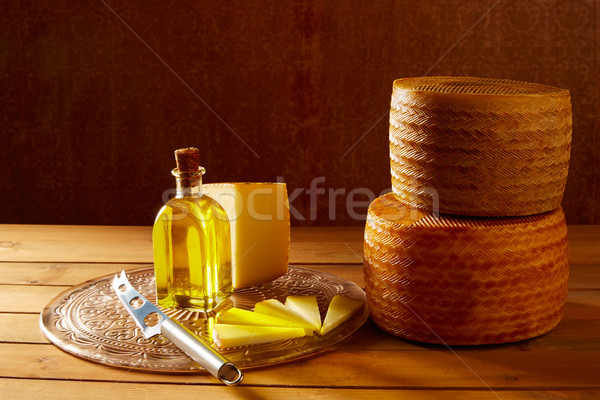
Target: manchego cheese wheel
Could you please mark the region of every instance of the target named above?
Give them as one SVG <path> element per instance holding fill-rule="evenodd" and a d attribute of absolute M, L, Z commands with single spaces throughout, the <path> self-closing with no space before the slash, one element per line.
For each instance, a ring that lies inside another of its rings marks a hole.
<path fill-rule="evenodd" d="M 416 208 L 405 206 L 392 192 L 376 199 L 369 207 L 364 239 L 364 260 L 365 286 L 371 317 L 376 324 L 387 332 L 411 340 L 452 345 L 470 345 L 512 342 L 531 338 L 550 331 L 561 319 L 566 298 L 569 269 L 567 229 L 562 207 L 535 216 L 495 218 L 460 217 L 443 215 L 436 217 Z"/>
<path fill-rule="evenodd" d="M 389 140 L 393 191 L 407 204 L 442 213 L 475 216 L 514 216 L 531 215 L 559 208 L 565 187 L 570 155 L 572 120 L 570 93 L 566 90 L 537 84 L 506 80 L 463 77 L 422 77 L 399 79 L 394 82 L 391 103 Z"/>

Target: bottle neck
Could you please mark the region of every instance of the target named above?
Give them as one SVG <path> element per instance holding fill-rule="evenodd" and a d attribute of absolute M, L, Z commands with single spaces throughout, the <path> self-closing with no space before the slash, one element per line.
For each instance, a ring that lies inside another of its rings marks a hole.
<path fill-rule="evenodd" d="M 172 173 L 176 179 L 176 198 L 195 197 L 200 197 L 202 194 L 202 176 L 204 172 L 204 168 L 200 167 L 198 171 L 190 172 L 180 172 L 177 168 L 173 169 Z"/>
<path fill-rule="evenodd" d="M 176 198 L 193 197 L 198 197 L 202 195 L 201 191 L 202 181 L 201 177 L 192 182 L 186 181 L 185 179 L 177 178 L 176 181 Z"/>

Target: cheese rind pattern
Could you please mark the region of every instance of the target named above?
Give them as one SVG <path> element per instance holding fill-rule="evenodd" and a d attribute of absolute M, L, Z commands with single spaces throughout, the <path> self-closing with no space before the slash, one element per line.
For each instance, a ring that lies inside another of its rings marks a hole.
<path fill-rule="evenodd" d="M 424 77 L 399 79 L 394 82 L 391 105 L 389 139 L 392 188 L 401 200 L 409 205 L 450 214 L 477 216 L 514 216 L 531 215 L 557 209 L 560 205 L 565 187 L 570 157 L 572 116 L 569 91 L 542 85 L 515 81 L 462 77 Z"/>
<path fill-rule="evenodd" d="M 392 192 L 376 199 L 369 208 L 364 239 L 364 259 L 365 285 L 371 317 L 378 326 L 390 333 L 412 340 L 434 343 L 465 345 L 513 342 L 537 336 L 549 331 L 560 321 L 566 298 L 569 269 L 567 232 L 564 214 L 561 208 L 533 216 L 497 218 L 460 217 L 443 215 L 437 218 L 422 210 L 404 205 Z"/>

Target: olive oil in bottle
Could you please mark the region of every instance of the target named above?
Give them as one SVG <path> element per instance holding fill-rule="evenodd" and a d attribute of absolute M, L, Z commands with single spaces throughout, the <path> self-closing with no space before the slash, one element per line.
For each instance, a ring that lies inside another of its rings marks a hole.
<path fill-rule="evenodd" d="M 201 194 L 202 176 L 206 170 L 198 165 L 199 151 L 195 148 L 185 148 L 175 152 L 178 167 L 171 172 L 176 178 L 176 196 L 168 201 L 157 214 L 153 229 L 153 244 L 157 301 L 161 307 L 211 310 L 231 295 L 232 291 L 231 258 L 231 242 L 229 220 L 223 208 L 214 200 Z"/>

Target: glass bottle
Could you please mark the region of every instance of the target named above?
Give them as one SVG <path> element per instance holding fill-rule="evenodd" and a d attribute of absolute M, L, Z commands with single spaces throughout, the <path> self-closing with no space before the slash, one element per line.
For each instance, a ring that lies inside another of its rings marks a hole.
<path fill-rule="evenodd" d="M 214 200 L 202 193 L 202 179 L 205 169 L 198 165 L 199 151 L 195 147 L 175 151 L 178 168 L 173 169 L 172 173 L 176 179 L 176 195 L 165 204 L 158 213 L 153 228 L 153 244 L 157 301 L 161 307 L 211 310 L 231 295 L 232 291 L 230 226 L 228 218 L 222 207 Z"/>

